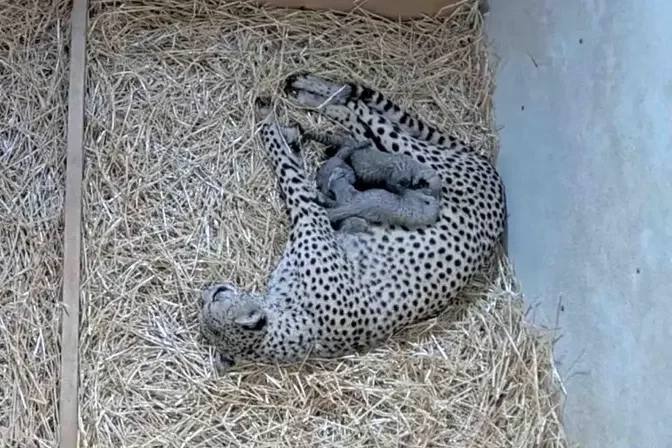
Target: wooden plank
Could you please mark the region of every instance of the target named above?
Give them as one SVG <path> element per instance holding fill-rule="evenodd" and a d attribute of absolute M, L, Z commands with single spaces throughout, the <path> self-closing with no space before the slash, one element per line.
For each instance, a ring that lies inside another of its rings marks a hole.
<path fill-rule="evenodd" d="M 61 358 L 59 427 L 60 435 L 60 448 L 76 448 L 78 444 L 78 426 L 79 330 L 80 288 L 82 189 L 85 83 L 86 45 L 88 6 L 87 0 L 74 0 L 71 15 L 70 73 L 68 99 L 67 154 L 65 207 L 64 252 L 63 284 L 62 288 L 63 306 L 61 325 Z"/>

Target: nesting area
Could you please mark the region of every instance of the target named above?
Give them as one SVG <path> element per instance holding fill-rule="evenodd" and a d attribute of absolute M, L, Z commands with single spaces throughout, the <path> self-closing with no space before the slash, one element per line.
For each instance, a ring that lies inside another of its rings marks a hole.
<path fill-rule="evenodd" d="M 59 331 L 63 254 L 63 211 L 68 68 L 69 58 L 67 47 L 69 40 L 68 22 L 70 13 L 69 1 L 0 1 L 0 446 L 54 446 L 56 428 L 60 361 Z"/>
<path fill-rule="evenodd" d="M 471 144 L 495 161 L 497 144 L 491 108 L 492 73 L 477 0 L 467 0 L 449 17 L 397 23 L 362 12 L 347 14 L 254 7 L 250 2 L 151 0 L 115 2 L 93 0 L 89 19 L 83 221 L 82 305 L 80 351 L 80 447 L 258 446 L 567 447 L 559 416 L 558 386 L 553 373 L 550 335 L 524 324 L 524 302 L 504 255 L 462 295 L 464 299 L 440 318 L 417 325 L 367 355 L 287 366 L 242 365 L 226 376 L 217 376 L 213 352 L 199 336 L 199 289 L 216 280 L 232 280 L 245 288 L 262 289 L 286 241 L 287 222 L 274 177 L 254 132 L 253 101 L 258 94 L 275 94 L 279 114 L 287 114 L 309 129 L 333 127 L 326 119 L 298 110 L 280 94 L 283 79 L 299 69 L 358 81 L 379 89 L 403 106 Z M 0 402 L 0 442 L 31 442 L 34 446 L 54 446 L 56 436 L 65 138 L 67 99 L 67 1 L 32 1 L 0 4 L 0 234 L 0 356 Z M 304 147 L 307 164 L 314 169 L 320 156 L 317 145 Z"/>

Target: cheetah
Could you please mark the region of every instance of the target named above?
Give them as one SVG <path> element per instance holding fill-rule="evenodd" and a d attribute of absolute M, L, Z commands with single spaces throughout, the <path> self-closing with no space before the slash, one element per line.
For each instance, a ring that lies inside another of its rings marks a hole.
<path fill-rule="evenodd" d="M 397 226 L 370 226 L 368 232 L 351 233 L 335 230 L 330 222 L 327 211 L 318 201 L 317 187 L 303 166 L 299 145 L 302 131 L 297 124 L 281 124 L 270 117 L 269 101 L 258 101 L 260 139 L 277 178 L 289 213 L 289 236 L 283 252 L 263 292 L 244 291 L 231 283 L 218 283 L 202 291 L 201 321 L 204 335 L 217 349 L 226 368 L 238 361 L 273 363 L 296 362 L 311 358 L 332 358 L 369 351 L 409 325 L 437 316 L 449 306 L 464 287 L 493 255 L 504 228 L 506 211 L 503 185 L 494 166 L 471 147 L 412 116 L 375 90 L 355 83 L 334 81 L 307 73 L 291 75 L 285 82 L 285 93 L 305 109 L 314 108 L 346 129 L 358 139 L 368 140 L 381 152 L 406 155 L 436 171 L 441 179 L 440 216 L 434 224 L 414 229 Z"/>
<path fill-rule="evenodd" d="M 438 218 L 440 207 L 439 200 L 431 194 L 402 186 L 406 179 L 412 179 L 411 165 L 403 162 L 393 164 L 395 168 L 405 169 L 406 177 L 394 184 L 395 193 L 384 188 L 370 188 L 360 192 L 354 185 L 363 178 L 347 163 L 345 158 L 337 155 L 324 162 L 318 170 L 316 177 L 318 193 L 322 195 L 321 203 L 325 206 L 332 225 L 340 225 L 339 230 L 348 232 L 367 231 L 369 222 L 381 225 L 400 225 L 413 228 L 434 223 Z M 365 175 L 370 179 L 377 177 L 388 180 L 386 164 L 378 164 L 374 162 L 366 167 Z M 380 151 L 363 148 L 357 151 L 367 154 L 373 154 Z"/>

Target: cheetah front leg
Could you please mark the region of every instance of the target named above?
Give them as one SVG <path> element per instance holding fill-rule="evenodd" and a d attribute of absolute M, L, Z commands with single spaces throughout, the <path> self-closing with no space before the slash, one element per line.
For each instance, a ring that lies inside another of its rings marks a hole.
<path fill-rule="evenodd" d="M 295 126 L 280 126 L 271 115 L 268 100 L 261 99 L 256 102 L 259 116 L 265 116 L 260 132 L 264 147 L 274 167 L 290 216 L 288 239 L 279 263 L 270 276 L 266 295 L 283 308 L 286 322 L 275 323 L 286 326 L 275 336 L 283 340 L 281 359 L 296 361 L 314 353 L 320 356 L 338 356 L 346 348 L 345 341 L 349 338 L 355 340 L 362 335 L 355 333 L 357 327 L 348 320 L 349 327 L 339 331 L 332 332 L 326 323 L 311 310 L 328 310 L 341 300 L 346 307 L 349 300 L 358 300 L 361 305 L 368 306 L 369 300 L 361 291 L 359 281 L 351 259 L 342 244 L 342 238 L 337 236 L 328 217 L 326 209 L 317 202 L 317 187 L 303 166 L 299 152 L 300 129 Z"/>
<path fill-rule="evenodd" d="M 255 103 L 257 119 L 261 124 L 259 134 L 267 154 L 274 169 L 286 205 L 294 226 L 300 220 L 309 217 L 316 219 L 323 219 L 328 222 L 324 208 L 320 206 L 316 189 L 303 166 L 299 144 L 302 132 L 297 124 L 281 125 L 273 116 L 269 98 L 256 98 Z"/>
<path fill-rule="evenodd" d="M 274 168 L 290 215 L 290 226 L 289 245 L 286 250 L 292 251 L 292 246 L 298 249 L 302 247 L 316 247 L 319 253 L 311 254 L 315 261 L 333 269 L 340 270 L 347 264 L 344 253 L 336 242 L 335 234 L 326 210 L 320 200 L 317 187 L 304 168 L 300 154 L 299 142 L 301 138 L 301 129 L 295 125 L 281 125 L 272 117 L 269 100 L 262 98 L 256 100 L 257 118 L 262 121 L 260 132 L 262 142 Z M 302 263 L 294 275 L 300 277 L 304 275 L 310 276 L 310 265 Z M 308 269 L 304 273 L 301 269 Z"/>

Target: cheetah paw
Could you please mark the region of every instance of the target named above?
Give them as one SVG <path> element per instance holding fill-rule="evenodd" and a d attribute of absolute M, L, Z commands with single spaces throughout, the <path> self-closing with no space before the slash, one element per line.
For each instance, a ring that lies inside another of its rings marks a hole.
<path fill-rule="evenodd" d="M 332 208 L 337 204 L 336 200 L 335 195 L 331 190 L 326 194 L 321 191 L 318 188 L 316 200 L 317 204 L 325 208 Z"/>
<path fill-rule="evenodd" d="M 280 123 L 276 115 L 274 116 L 271 98 L 265 97 L 257 97 L 254 102 L 255 108 L 255 118 L 260 123 L 265 122 L 272 127 L 282 134 L 283 138 L 295 154 L 299 152 L 299 144 L 304 140 L 303 136 L 304 132 L 301 126 L 297 123 Z"/>
<path fill-rule="evenodd" d="M 338 231 L 342 233 L 346 233 L 351 234 L 361 233 L 372 234 L 371 228 L 368 222 L 364 218 L 356 217 L 353 217 L 346 219 L 342 222 Z"/>
<path fill-rule="evenodd" d="M 220 354 L 215 361 L 214 364 L 215 369 L 218 375 L 227 375 L 230 371 L 235 365 L 234 359 L 228 355 Z"/>
<path fill-rule="evenodd" d="M 334 82 L 318 76 L 307 73 L 296 73 L 286 78 L 284 90 L 287 95 L 294 99 L 302 105 L 308 107 L 319 108 L 329 104 L 342 105 L 346 103 L 352 92 L 352 86 L 347 83 Z"/>
<path fill-rule="evenodd" d="M 255 117 L 256 121 L 260 122 L 266 120 L 273 112 L 272 101 L 270 97 L 256 97 L 254 101 Z"/>

